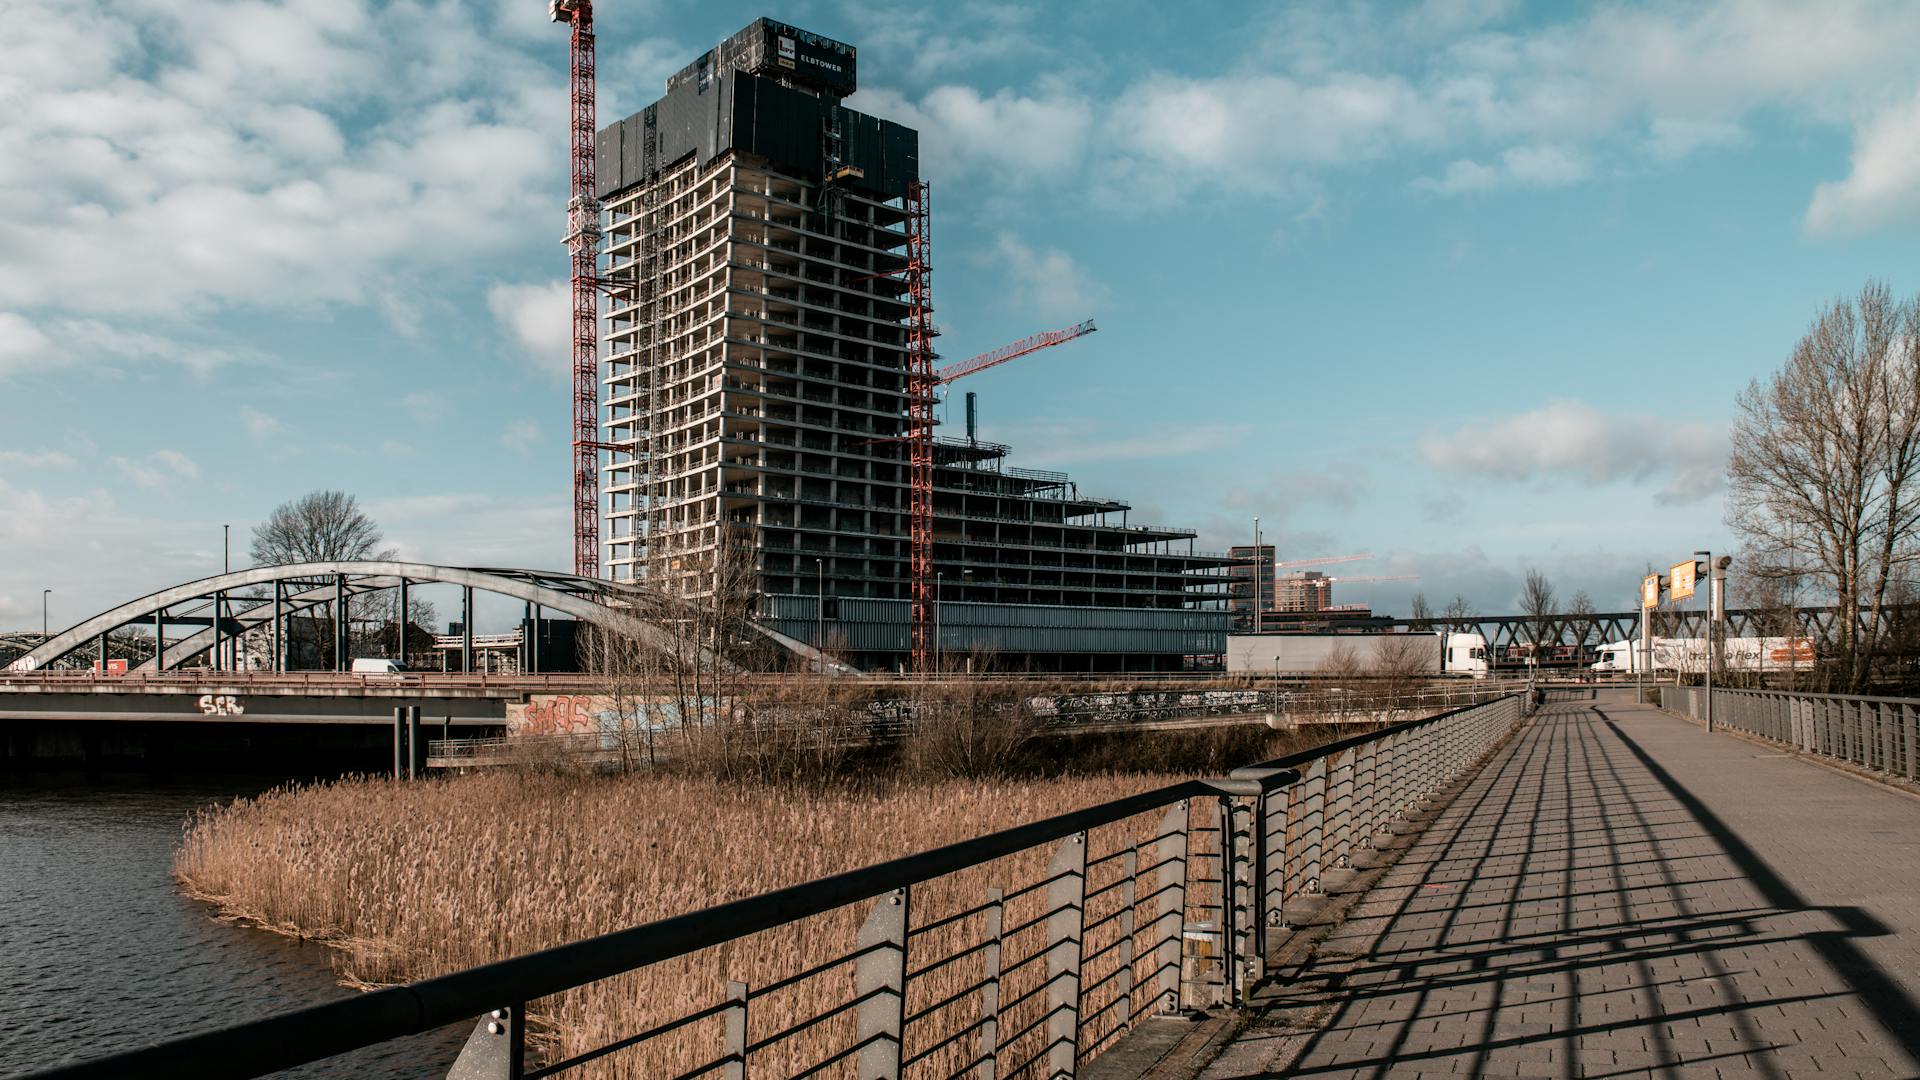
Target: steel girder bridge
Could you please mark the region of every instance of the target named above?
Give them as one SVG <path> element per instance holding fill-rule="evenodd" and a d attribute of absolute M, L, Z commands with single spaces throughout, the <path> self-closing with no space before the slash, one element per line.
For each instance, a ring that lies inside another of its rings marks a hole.
<path fill-rule="evenodd" d="M 559 572 L 506 568 L 466 568 L 381 560 L 314 562 L 256 567 L 180 584 L 109 609 L 48 638 L 9 665 L 12 671 L 35 671 L 92 647 L 105 668 L 111 634 L 150 627 L 154 655 L 131 670 L 146 672 L 173 670 L 204 657 L 215 671 L 236 668 L 237 642 L 254 633 L 266 637 L 268 671 L 287 671 L 290 620 L 327 614 L 333 627 L 335 667 L 343 670 L 347 662 L 346 638 L 354 602 L 391 590 L 397 592 L 396 623 L 405 628 L 411 604 L 410 590 L 417 585 L 442 584 L 459 587 L 464 662 L 471 668 L 474 599 L 477 592 L 521 600 L 534 621 L 552 610 L 605 629 L 650 648 L 682 655 L 690 646 L 672 629 L 671 604 L 657 592 L 627 583 Z M 749 628 L 778 650 L 839 673 L 851 670 L 799 641 L 752 623 Z M 401 632 L 398 659 L 405 661 L 405 632 Z M 538 668 L 537 636 L 528 658 Z"/>
<path fill-rule="evenodd" d="M 1538 617 L 1526 615 L 1480 616 L 1457 618 L 1403 619 L 1393 624 L 1413 630 L 1446 630 L 1480 633 L 1490 647 L 1504 647 L 1530 643 L 1576 645 L 1586 647 L 1637 639 L 1640 613 L 1631 611 Z M 1767 636 L 1807 637 L 1823 648 L 1837 643 L 1845 609 L 1828 606 L 1796 608 L 1790 611 L 1758 609 L 1727 609 L 1724 633 L 1730 637 Z M 1652 613 L 1654 632 L 1661 637 L 1705 637 L 1707 624 L 1706 610 L 1656 610 Z M 1855 613 L 1855 633 L 1864 636 L 1870 613 L 1865 608 Z M 1882 617 L 1894 620 L 1914 613 L 1911 608 L 1889 608 Z"/>

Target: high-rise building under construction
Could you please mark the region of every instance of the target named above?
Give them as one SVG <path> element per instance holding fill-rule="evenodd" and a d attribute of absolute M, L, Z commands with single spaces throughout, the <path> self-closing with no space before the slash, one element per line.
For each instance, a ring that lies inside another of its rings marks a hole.
<path fill-rule="evenodd" d="M 615 580 L 640 580 L 688 596 L 743 588 L 763 621 L 802 640 L 819 640 L 869 667 L 896 667 L 909 651 L 908 297 L 909 192 L 920 178 L 917 131 L 843 106 L 855 86 L 855 47 L 761 18 L 668 79 L 662 99 L 598 132 L 596 167 L 604 217 L 603 428 L 610 459 L 603 467 L 603 565 Z M 969 436 L 933 440 L 933 560 L 936 583 L 936 645 L 951 661 L 985 647 L 1009 667 L 1169 669 L 1189 656 L 1223 651 L 1225 559 L 1193 551 L 1194 532 L 1129 523 L 1127 503 L 1084 495 L 1066 474 L 1006 467 L 1008 447 L 978 440 Z"/>

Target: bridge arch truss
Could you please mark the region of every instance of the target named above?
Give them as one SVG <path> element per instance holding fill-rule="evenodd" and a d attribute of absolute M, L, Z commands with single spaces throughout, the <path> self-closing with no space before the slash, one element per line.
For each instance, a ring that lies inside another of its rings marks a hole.
<path fill-rule="evenodd" d="M 332 605 L 333 612 L 351 611 L 355 599 L 398 589 L 404 611 L 408 589 L 417 585 L 452 585 L 463 589 L 463 626 L 471 631 L 473 595 L 481 592 L 517 599 L 536 609 L 557 611 L 662 651 L 674 651 L 686 645 L 660 616 L 668 605 L 657 592 L 628 583 L 558 572 L 509 568 L 455 567 L 384 560 L 314 562 L 256 567 L 180 584 L 111 608 L 50 637 L 11 664 L 12 671 L 39 670 L 94 644 L 104 660 L 109 635 L 135 626 L 153 628 L 156 654 L 136 670 L 162 672 L 209 655 L 219 664 L 222 645 L 259 630 L 269 631 L 271 664 L 278 670 L 286 669 L 286 631 L 291 619 Z M 800 642 L 755 626 L 774 646 L 813 662 L 822 660 L 814 650 Z"/>

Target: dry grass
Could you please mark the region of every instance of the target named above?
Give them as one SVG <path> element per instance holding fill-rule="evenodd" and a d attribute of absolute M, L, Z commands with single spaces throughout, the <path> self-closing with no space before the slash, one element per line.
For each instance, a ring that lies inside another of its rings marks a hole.
<path fill-rule="evenodd" d="M 724 783 L 696 778 L 500 773 L 406 784 L 363 779 L 281 791 L 208 811 L 190 823 L 175 865 L 184 887 L 232 914 L 339 946 L 338 969 L 351 982 L 379 984 L 427 977 L 716 904 L 1165 785 L 1175 777 L 1136 774 L 1050 779 L 843 785 L 818 790 Z M 547 1060 L 577 1053 L 722 1001 L 728 979 L 763 987 L 851 950 L 868 905 L 857 905 L 547 999 L 532 1009 Z M 1123 853 L 1138 848 L 1133 1012 L 1151 1008 L 1155 893 L 1169 875 L 1154 864 L 1155 813 L 1096 830 L 1088 840 L 1087 915 L 1083 1053 L 1111 1035 L 1125 954 L 1118 931 Z M 989 886 L 1007 890 L 1005 966 L 1039 950 L 1045 925 L 1015 929 L 1047 912 L 1046 889 L 1014 892 L 1045 877 L 1048 850 L 1035 850 L 914 888 L 911 925 L 918 928 L 979 906 Z M 909 1057 L 977 1024 L 983 953 L 976 952 L 909 983 L 909 1014 L 959 996 L 908 1026 Z M 716 1017 L 620 1052 L 569 1075 L 675 1076 L 721 1056 L 721 1024 Z M 1045 1043 L 1044 1028 L 1013 1038 L 1044 1012 L 1044 992 L 1018 1000 L 1045 980 L 1045 959 L 1010 972 L 1002 990 L 1000 1075 L 1044 1071 L 1044 1060 L 1022 1069 Z M 850 962 L 788 989 L 753 997 L 749 1037 L 759 1041 L 854 995 Z M 853 1013 L 847 1012 L 755 1052 L 753 1072 L 788 1076 L 852 1044 Z M 985 915 L 977 912 L 913 939 L 909 971 L 981 942 Z M 911 1076 L 947 1076 L 969 1063 L 975 1040 L 964 1034 L 909 1068 Z M 851 1060 L 818 1075 L 851 1074 Z M 1188 893 L 1189 906 L 1206 901 L 1198 885 Z"/>

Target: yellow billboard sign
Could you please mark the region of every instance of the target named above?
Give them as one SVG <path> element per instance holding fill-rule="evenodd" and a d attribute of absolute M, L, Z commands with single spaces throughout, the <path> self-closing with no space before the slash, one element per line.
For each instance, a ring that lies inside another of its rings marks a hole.
<path fill-rule="evenodd" d="M 1695 592 L 1697 564 L 1693 559 L 1672 566 L 1670 570 L 1670 596 L 1675 601 L 1691 598 Z"/>
<path fill-rule="evenodd" d="M 1643 579 L 1641 598 L 1641 605 L 1643 609 L 1652 609 L 1659 607 L 1660 587 L 1660 576 L 1656 574 L 1650 574 Z"/>

